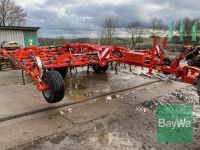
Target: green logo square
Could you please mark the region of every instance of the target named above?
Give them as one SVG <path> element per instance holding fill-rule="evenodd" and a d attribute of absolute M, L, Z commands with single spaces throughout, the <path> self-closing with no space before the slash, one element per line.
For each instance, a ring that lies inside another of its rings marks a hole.
<path fill-rule="evenodd" d="M 157 124 L 157 142 L 160 143 L 167 142 L 171 142 L 175 143 L 175 142 L 179 143 L 184 142 L 192 142 L 193 140 L 193 135 L 192 122 L 193 118 L 192 116 L 193 106 L 189 104 L 178 104 L 174 105 L 158 105 L 156 110 Z"/>

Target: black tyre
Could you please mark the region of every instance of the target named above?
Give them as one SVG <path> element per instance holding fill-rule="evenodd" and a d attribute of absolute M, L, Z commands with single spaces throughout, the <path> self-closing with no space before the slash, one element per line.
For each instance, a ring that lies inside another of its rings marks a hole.
<path fill-rule="evenodd" d="M 170 58 L 169 57 L 165 57 L 163 60 L 163 65 L 166 66 L 170 66 L 171 64 L 172 63 Z M 163 74 L 168 75 L 171 73 L 165 72 L 163 72 Z"/>
<path fill-rule="evenodd" d="M 101 73 L 102 70 L 101 69 L 99 65 L 95 64 L 93 64 L 92 67 L 94 72 L 97 73 Z"/>
<path fill-rule="evenodd" d="M 64 97 L 64 81 L 60 73 L 56 71 L 46 71 L 48 72 L 44 72 L 43 77 L 43 82 L 49 86 L 49 89 L 48 89 L 44 91 L 42 91 L 44 97 L 48 103 L 56 103 L 61 101 Z"/>
<path fill-rule="evenodd" d="M 105 73 L 108 69 L 108 65 L 107 65 L 103 67 L 102 66 L 102 71 Z"/>
<path fill-rule="evenodd" d="M 188 65 L 191 66 L 200 66 L 200 55 L 197 56 L 190 60 L 188 60 Z"/>
<path fill-rule="evenodd" d="M 66 77 L 68 70 L 67 68 L 58 68 L 54 70 L 57 71 L 62 75 L 63 79 Z"/>
<path fill-rule="evenodd" d="M 186 60 L 190 60 L 198 56 L 199 55 L 200 47 L 193 47 L 195 48 L 191 48 L 191 52 L 187 55 L 185 57 Z"/>
<path fill-rule="evenodd" d="M 170 64 L 172 63 L 170 58 L 169 57 L 165 57 L 163 60 L 163 65 L 168 66 L 172 65 Z"/>
<path fill-rule="evenodd" d="M 103 67 L 100 66 L 96 64 L 92 65 L 92 67 L 95 73 L 100 73 L 104 72 L 105 73 L 107 71 L 108 67 L 108 65 L 107 65 Z"/>
<path fill-rule="evenodd" d="M 200 97 L 200 76 L 197 83 L 197 93 Z"/>

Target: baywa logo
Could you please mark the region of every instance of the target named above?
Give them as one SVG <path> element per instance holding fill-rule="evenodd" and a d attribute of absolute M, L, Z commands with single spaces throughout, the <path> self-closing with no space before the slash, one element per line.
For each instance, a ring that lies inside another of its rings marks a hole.
<path fill-rule="evenodd" d="M 192 109 L 193 111 L 192 105 L 188 104 L 188 105 L 183 104 L 177 105 L 158 105 L 157 108 L 156 112 L 157 122 L 157 139 L 158 143 L 169 142 L 192 142 L 193 140 L 192 117 Z"/>
<path fill-rule="evenodd" d="M 187 128 L 191 128 L 191 121 L 189 121 L 185 119 L 179 119 L 181 120 L 177 119 L 176 121 L 167 121 L 164 119 L 159 119 L 158 122 L 158 127 L 163 128 L 167 127 L 168 128 L 172 128 L 172 130 L 173 130 L 178 127 L 178 128 L 182 127 L 182 128 L 186 127 Z"/>

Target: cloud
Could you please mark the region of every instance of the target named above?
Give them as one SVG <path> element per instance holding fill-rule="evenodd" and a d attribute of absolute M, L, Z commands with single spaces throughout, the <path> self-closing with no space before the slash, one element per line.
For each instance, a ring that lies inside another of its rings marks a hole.
<path fill-rule="evenodd" d="M 163 19 L 166 24 L 170 24 L 173 21 L 185 16 L 196 18 L 200 16 L 200 12 L 197 7 L 200 5 L 200 1 L 193 0 L 187 1 L 189 0 L 170 0 L 166 1 L 154 0 L 113 0 L 115 1 L 101 0 L 98 1 L 94 0 L 33 0 L 35 1 L 27 0 L 28 1 L 20 0 L 16 0 L 17 4 L 23 7 L 28 14 L 28 25 L 33 26 L 41 26 L 40 36 L 64 36 L 69 38 L 74 37 L 94 37 L 100 35 L 100 27 L 104 18 L 107 16 L 113 16 L 118 19 L 119 25 L 125 26 L 129 22 L 133 20 L 140 21 L 144 23 L 148 23 L 153 17 Z"/>

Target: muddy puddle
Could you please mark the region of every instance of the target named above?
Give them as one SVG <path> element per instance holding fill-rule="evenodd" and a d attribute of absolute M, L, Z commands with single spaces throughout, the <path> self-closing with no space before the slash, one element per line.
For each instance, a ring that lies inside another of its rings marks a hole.
<path fill-rule="evenodd" d="M 91 70 L 88 74 L 87 69 L 88 68 L 78 68 L 78 73 L 72 73 L 72 75 L 68 74 L 65 80 L 65 90 L 66 88 L 65 94 L 67 98 L 68 99 L 76 101 L 76 100 L 85 99 L 105 94 L 115 91 L 132 87 L 136 86 L 140 84 L 148 83 L 153 81 L 153 79 L 143 78 L 145 77 L 140 76 L 136 73 L 135 72 L 131 72 L 127 69 L 125 69 L 121 67 L 117 75 L 114 70 L 108 70 L 108 72 L 104 74 L 99 74 L 93 73 Z M 139 73 L 140 68 L 137 68 L 137 72 Z"/>

